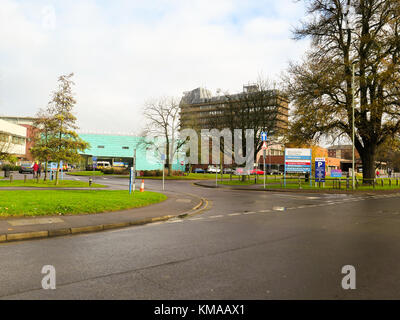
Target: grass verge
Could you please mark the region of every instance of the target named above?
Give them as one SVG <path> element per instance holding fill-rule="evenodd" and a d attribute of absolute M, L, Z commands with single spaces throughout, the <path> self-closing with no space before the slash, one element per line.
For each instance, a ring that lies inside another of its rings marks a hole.
<path fill-rule="evenodd" d="M 128 191 L 78 190 L 42 190 L 16 191 L 0 190 L 0 217 L 21 216 L 35 216 L 77 214 L 88 214 L 115 211 L 146 206 L 152 204 L 161 202 L 167 199 L 165 195 L 153 192 L 136 192 L 131 196 Z"/>
<path fill-rule="evenodd" d="M 203 173 L 205 174 L 199 173 L 189 173 L 188 175 L 182 176 L 165 176 L 165 180 L 215 180 L 216 175 L 215 174 L 211 174 Z M 162 176 L 137 176 L 137 179 L 147 179 L 158 180 L 162 180 Z M 223 174 L 223 179 L 228 179 L 230 178 L 230 174 Z M 218 179 L 220 179 L 222 175 L 218 174 Z"/>
<path fill-rule="evenodd" d="M 0 187 L 24 187 L 47 188 L 89 188 L 88 182 L 69 180 L 60 180 L 58 185 L 55 185 L 55 182 L 47 180 L 47 181 L 40 180 L 37 183 L 35 179 L 30 179 L 25 182 L 22 180 L 15 180 L 11 183 L 8 179 L 6 180 L 0 180 Z M 92 188 L 105 188 L 106 186 L 99 184 L 92 184 Z"/>

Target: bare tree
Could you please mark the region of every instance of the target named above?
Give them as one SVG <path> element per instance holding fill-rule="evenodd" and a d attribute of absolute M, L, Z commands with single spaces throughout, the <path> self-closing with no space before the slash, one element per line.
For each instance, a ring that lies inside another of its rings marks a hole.
<path fill-rule="evenodd" d="M 178 99 L 171 97 L 164 97 L 146 102 L 144 109 L 144 116 L 147 122 L 147 123 L 142 135 L 145 137 L 140 144 L 148 147 L 150 146 L 156 149 L 156 150 L 159 155 L 164 154 L 166 155 L 166 160 L 168 171 L 168 175 L 171 175 L 172 164 L 174 159 L 178 152 L 185 142 L 179 140 L 180 119 L 179 114 L 180 109 Z M 156 143 L 157 138 L 162 140 L 162 144 Z"/>

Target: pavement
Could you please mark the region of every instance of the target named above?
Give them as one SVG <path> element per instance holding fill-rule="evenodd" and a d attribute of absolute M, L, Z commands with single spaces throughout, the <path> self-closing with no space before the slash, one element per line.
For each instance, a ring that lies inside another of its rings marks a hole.
<path fill-rule="evenodd" d="M 0 246 L 0 299 L 8 299 L 249 299 L 400 299 L 400 293 L 400 200 L 399 194 L 327 194 L 268 192 L 252 192 L 219 188 L 203 188 L 186 181 L 167 181 L 165 190 L 174 194 L 187 193 L 208 200 L 209 206 L 199 215 L 96 233 L 5 243 Z M 41 285 L 43 275 L 41 271 L 44 265 L 52 265 L 56 270 L 56 290 L 44 290 Z M 346 290 L 342 288 L 343 266 L 354 266 L 356 273 L 356 290 Z M 146 181 L 146 186 L 153 191 L 161 191 L 161 181 Z M 108 183 L 116 188 L 126 188 L 124 179 L 109 179 Z"/>
<path fill-rule="evenodd" d="M 81 233 L 93 232 L 144 224 L 159 221 L 165 221 L 171 219 L 200 213 L 207 205 L 207 201 L 197 196 L 191 194 L 179 192 L 162 192 L 169 198 L 161 203 L 154 204 L 141 208 L 136 208 L 127 210 L 94 214 L 74 215 L 57 215 L 34 217 L 22 217 L 0 218 L 0 242 L 4 242 L 58 236 Z M 116 180 L 121 183 L 109 184 L 107 189 L 102 188 L 97 190 L 116 190 L 127 189 L 127 182 Z M 54 188 L 25 188 L 12 187 L 8 188 L 1 188 L 0 190 L 54 190 Z M 57 188 L 57 190 L 88 190 L 80 188 Z M 107 180 L 103 179 L 102 184 L 107 184 Z M 98 189 L 92 188 L 93 191 Z"/>

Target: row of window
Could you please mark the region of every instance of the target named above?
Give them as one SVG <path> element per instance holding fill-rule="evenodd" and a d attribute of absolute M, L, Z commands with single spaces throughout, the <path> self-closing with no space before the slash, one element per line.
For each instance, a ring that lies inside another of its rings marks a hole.
<path fill-rule="evenodd" d="M 106 147 L 104 145 L 98 145 L 98 147 L 96 148 L 103 149 Z M 129 150 L 129 147 L 125 146 L 123 146 L 122 149 L 127 150 Z"/>
<path fill-rule="evenodd" d="M 23 137 L 11 136 L 11 143 L 14 144 L 20 145 L 24 145 L 26 140 Z M 0 142 L 3 142 L 8 143 L 10 140 L 10 135 L 4 134 L 0 134 Z"/>

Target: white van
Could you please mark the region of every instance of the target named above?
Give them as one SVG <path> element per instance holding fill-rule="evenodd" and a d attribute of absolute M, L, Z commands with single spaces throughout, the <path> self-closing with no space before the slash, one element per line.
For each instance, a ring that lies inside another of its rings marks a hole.
<path fill-rule="evenodd" d="M 99 169 L 110 168 L 111 166 L 110 162 L 106 161 L 98 161 L 96 165 L 96 168 Z"/>

